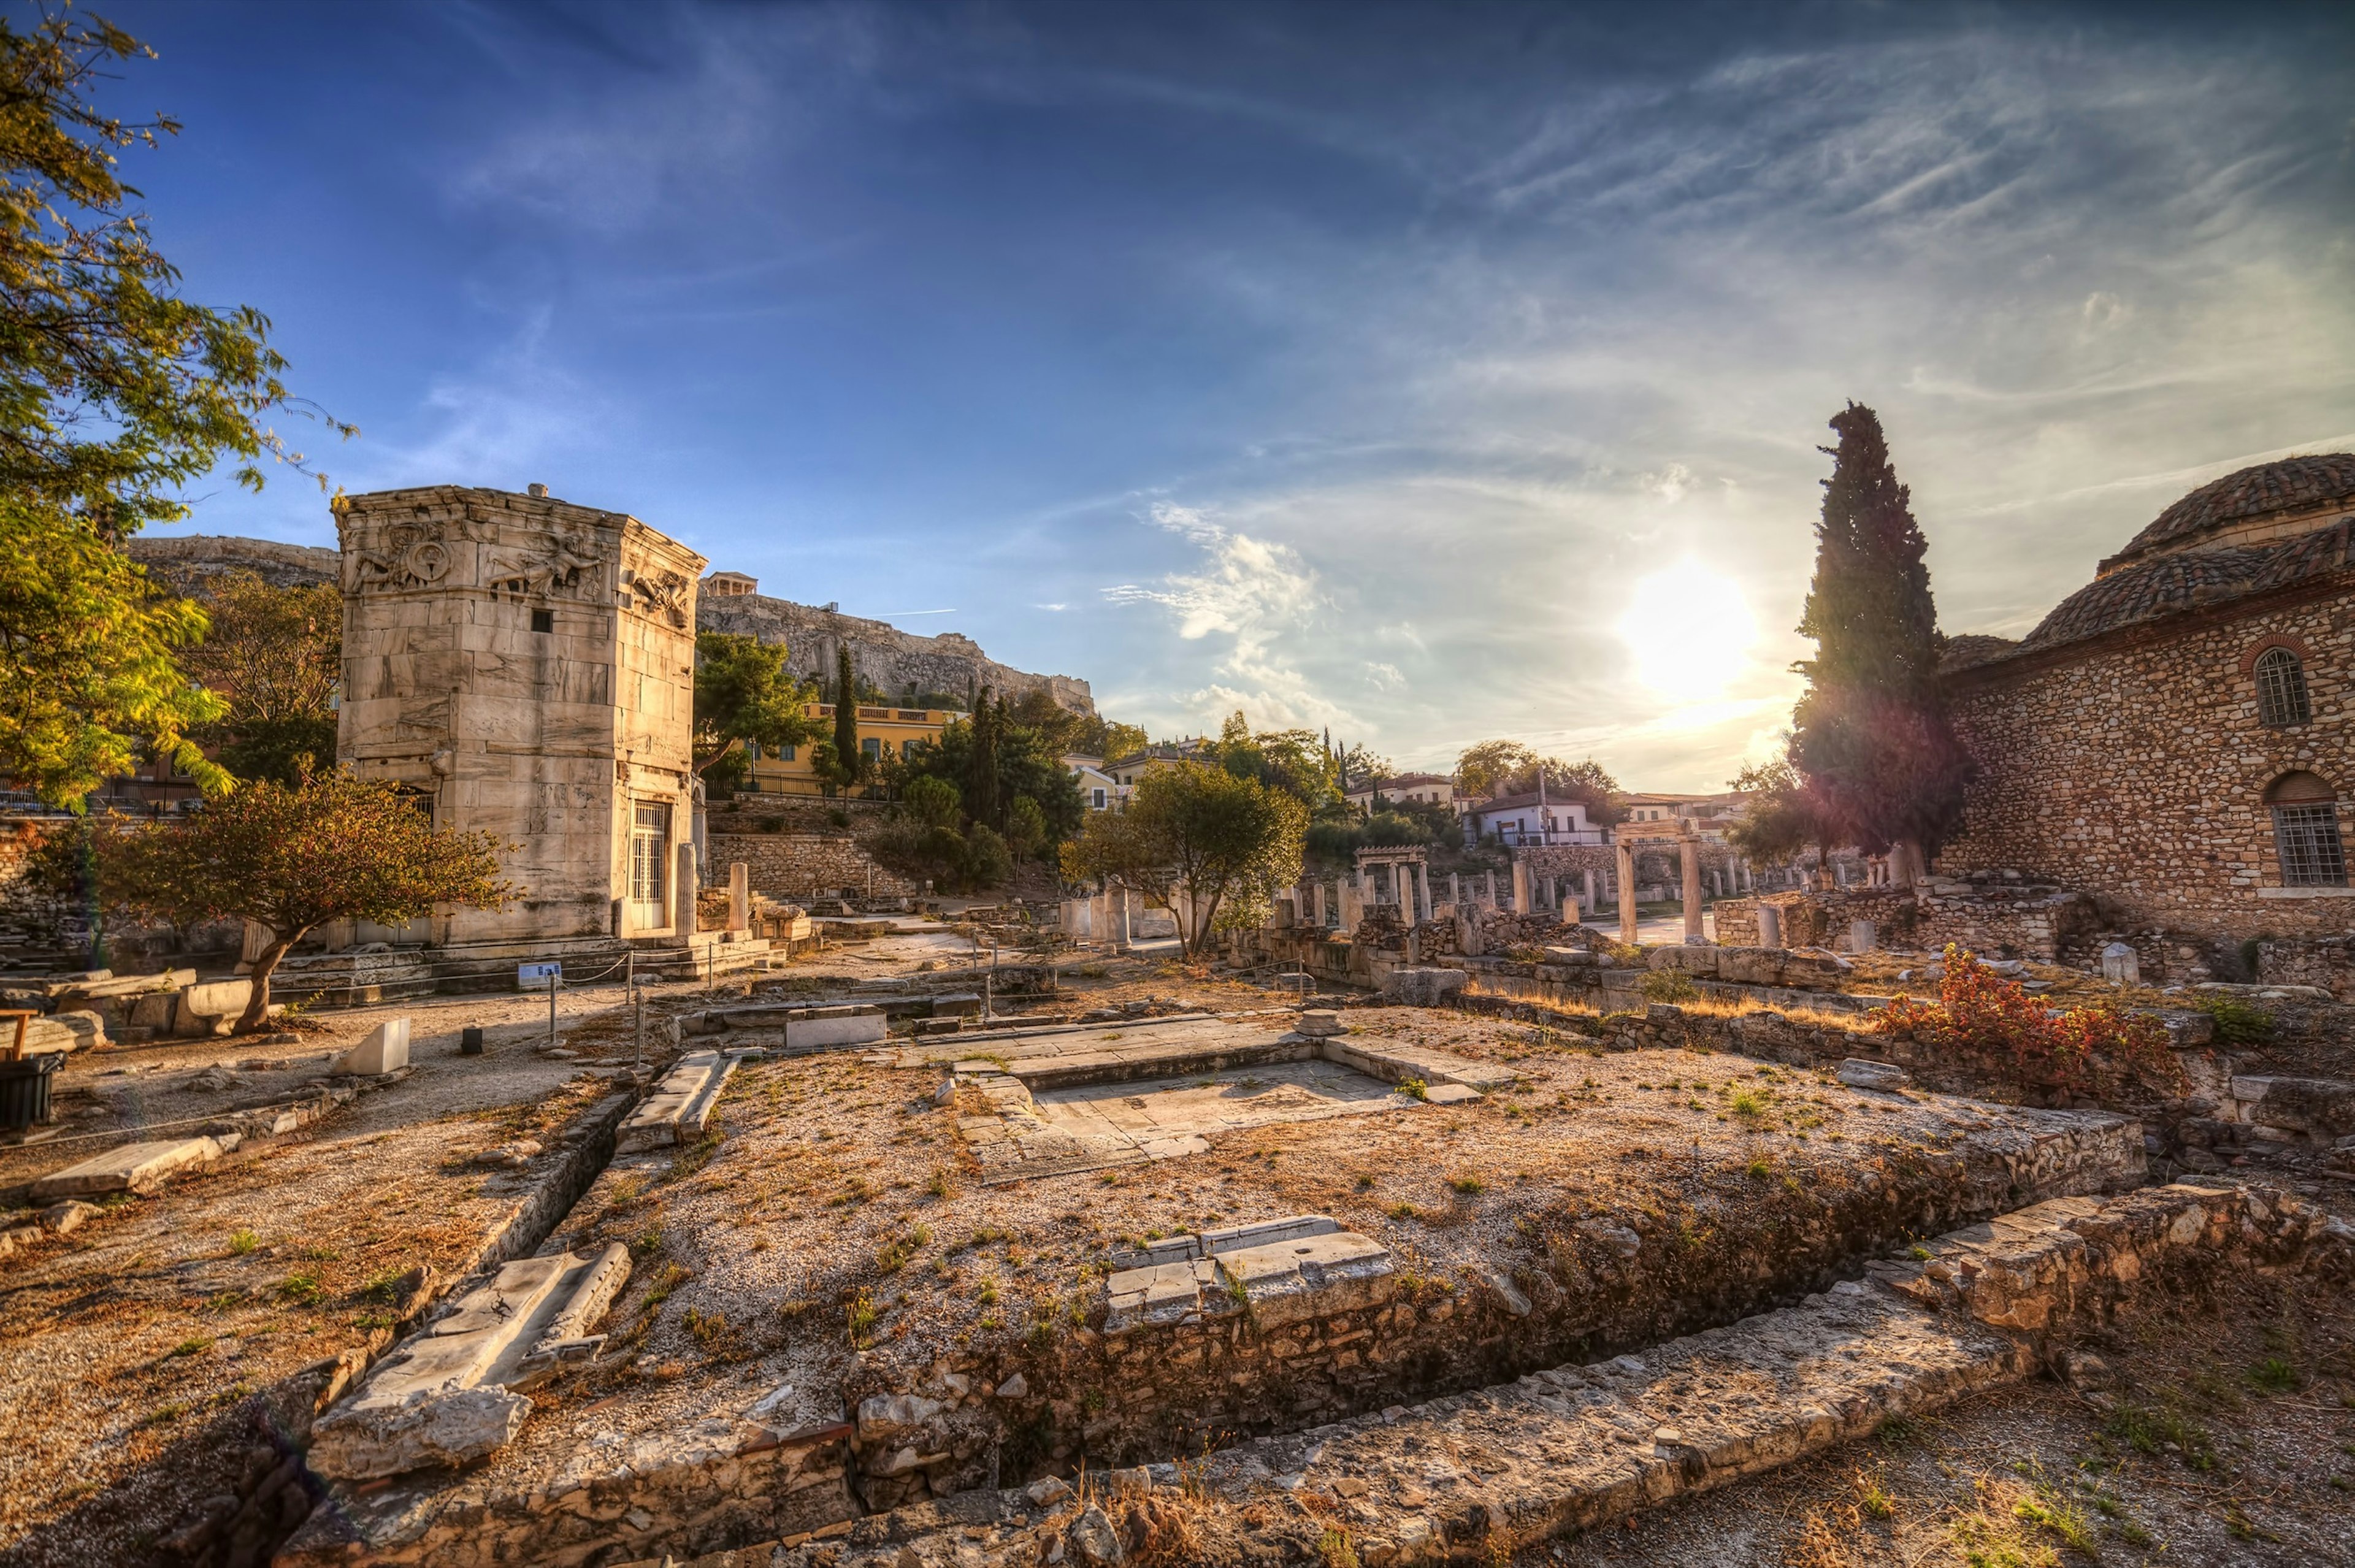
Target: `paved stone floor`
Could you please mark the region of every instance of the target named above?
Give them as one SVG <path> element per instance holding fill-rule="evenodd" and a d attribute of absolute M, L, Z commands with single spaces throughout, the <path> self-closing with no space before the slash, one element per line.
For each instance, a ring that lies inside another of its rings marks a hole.
<path fill-rule="evenodd" d="M 1051 1129 L 1110 1147 L 1142 1145 L 1164 1138 L 1207 1135 L 1263 1125 L 1369 1114 L 1412 1105 L 1415 1103 L 1386 1083 L 1333 1062 L 1316 1061 L 1267 1064 L 1188 1078 L 1117 1084 L 1085 1085 L 1036 1095 L 1037 1115 Z"/>

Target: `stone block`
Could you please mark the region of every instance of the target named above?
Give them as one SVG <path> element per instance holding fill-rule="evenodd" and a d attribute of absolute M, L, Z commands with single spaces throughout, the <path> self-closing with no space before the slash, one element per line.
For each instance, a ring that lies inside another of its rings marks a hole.
<path fill-rule="evenodd" d="M 434 1467 L 454 1467 L 481 1459 L 513 1441 L 534 1405 L 530 1398 L 493 1386 L 442 1391 L 417 1388 L 388 1408 L 331 1412 L 314 1425 L 307 1458 L 311 1467 L 323 1477 L 347 1481 L 366 1480 Z"/>
<path fill-rule="evenodd" d="M 964 1016 L 978 1016 L 983 1010 L 982 997 L 976 993 L 951 993 L 936 996 L 932 1000 L 932 1016 L 936 1017 Z"/>
<path fill-rule="evenodd" d="M 78 1009 L 27 1020 L 25 1049 L 27 1054 L 70 1051 L 106 1045 L 108 1038 L 103 1019 L 95 1011 Z"/>
<path fill-rule="evenodd" d="M 1256 1320 L 1263 1328 L 1377 1304 L 1388 1296 L 1393 1268 L 1388 1250 L 1356 1232 L 1338 1232 L 1220 1253 L 1211 1259 L 1230 1294 L 1241 1293 Z"/>
<path fill-rule="evenodd" d="M 1329 1038 L 1346 1034 L 1346 1029 L 1337 1011 L 1330 1009 L 1308 1009 L 1302 1012 L 1294 1027 L 1294 1032 L 1311 1038 Z"/>
<path fill-rule="evenodd" d="M 1713 946 L 1696 944 L 1674 944 L 1653 949 L 1646 956 L 1647 966 L 1655 970 L 1679 969 L 1689 973 L 1714 977 L 1720 974 L 1720 949 Z"/>
<path fill-rule="evenodd" d="M 1893 1064 L 1866 1059 L 1848 1058 L 1841 1062 L 1836 1072 L 1838 1081 L 1852 1088 L 1888 1092 L 1893 1092 L 1910 1083 L 1910 1076 L 1903 1069 Z"/>
<path fill-rule="evenodd" d="M 1782 985 L 1784 963 L 1789 955 L 1780 948 L 1758 946 L 1733 946 L 1716 948 L 1718 958 L 1717 976 L 1721 980 L 1731 983 L 1772 987 Z"/>
<path fill-rule="evenodd" d="M 405 1017 L 380 1021 L 360 1043 L 343 1053 L 336 1061 L 335 1072 L 374 1077 L 410 1066 L 410 1019 Z"/>
<path fill-rule="evenodd" d="M 723 1083 L 738 1064 L 738 1057 L 707 1050 L 682 1056 L 617 1132 L 616 1154 L 633 1153 L 689 1142 L 700 1134 Z"/>
<path fill-rule="evenodd" d="M 2121 984 L 2138 984 L 2140 980 L 2138 956 L 2134 948 L 2122 942 L 2115 942 L 2104 946 L 2101 955 L 2101 970 L 2105 979 Z"/>
<path fill-rule="evenodd" d="M 137 1143 L 109 1149 L 33 1183 L 28 1195 L 38 1205 L 62 1199 L 123 1192 L 148 1192 L 162 1185 L 173 1173 L 218 1159 L 221 1147 L 210 1136 L 186 1139 Z"/>
<path fill-rule="evenodd" d="M 243 1011 L 250 998 L 252 982 L 245 977 L 187 986 L 181 997 L 181 1005 L 188 1013 L 208 1018 L 233 1018 Z"/>
<path fill-rule="evenodd" d="M 1438 1007 L 1463 990 L 1469 977 L 1464 970 L 1444 967 L 1402 965 L 1391 970 L 1382 979 L 1382 993 L 1385 999 L 1402 1006 Z"/>
<path fill-rule="evenodd" d="M 887 1037 L 888 1019 L 880 1008 L 860 1007 L 823 1009 L 827 1016 L 789 1018 L 783 1026 L 784 1042 L 789 1049 L 794 1049 L 879 1042 Z"/>

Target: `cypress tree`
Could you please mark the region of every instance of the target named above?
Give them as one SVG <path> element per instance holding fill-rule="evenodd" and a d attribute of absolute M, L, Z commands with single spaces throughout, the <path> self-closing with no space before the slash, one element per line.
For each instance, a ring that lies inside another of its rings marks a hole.
<path fill-rule="evenodd" d="M 857 691 L 851 653 L 847 642 L 837 647 L 834 726 L 834 741 L 839 782 L 847 788 L 865 773 L 865 760 L 860 747 L 857 719 Z"/>
<path fill-rule="evenodd" d="M 1871 854 L 1899 845 L 1909 873 L 1926 869 L 1915 857 L 1931 855 L 1958 824 L 1971 764 L 1945 714 L 1935 671 L 1942 645 L 1924 556 L 1927 543 L 1911 512 L 1909 488 L 1898 482 L 1877 414 L 1853 401 L 1829 423 L 1839 438 L 1838 447 L 1820 449 L 1836 460 L 1823 502 L 1816 571 L 1798 631 L 1817 641 L 1817 657 L 1796 665 L 1810 684 L 1796 710 L 1790 757 L 1846 835 Z"/>
<path fill-rule="evenodd" d="M 999 786 L 997 755 L 997 732 L 1004 720 L 1003 701 L 993 706 L 989 687 L 980 687 L 971 720 L 972 734 L 967 758 L 964 799 L 967 815 L 973 822 L 997 827 L 999 816 Z"/>

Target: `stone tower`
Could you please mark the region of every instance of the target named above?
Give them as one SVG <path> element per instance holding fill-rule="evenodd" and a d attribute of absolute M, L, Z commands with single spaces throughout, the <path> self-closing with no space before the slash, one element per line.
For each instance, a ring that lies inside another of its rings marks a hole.
<path fill-rule="evenodd" d="M 517 847 L 503 868 L 523 894 L 506 912 L 453 911 L 433 916 L 424 938 L 438 944 L 673 933 L 679 854 L 692 826 L 691 720 L 697 583 L 706 560 L 632 517 L 553 500 L 537 485 L 528 495 L 442 485 L 337 497 L 345 624 L 338 759 L 359 774 L 415 791 L 440 827 L 487 830 Z"/>

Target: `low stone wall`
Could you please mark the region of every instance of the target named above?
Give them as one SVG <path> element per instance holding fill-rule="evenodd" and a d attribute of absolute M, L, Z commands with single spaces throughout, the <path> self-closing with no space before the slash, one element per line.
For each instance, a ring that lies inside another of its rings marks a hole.
<path fill-rule="evenodd" d="M 1870 921 L 1881 945 L 1938 951 L 1950 943 L 1981 955 L 2083 965 L 2097 957 L 2105 925 L 2097 901 L 2083 891 L 1990 876 L 1967 881 L 1932 878 L 1911 889 L 1880 888 L 1781 892 L 1714 904 L 1716 938 L 1721 944 L 1752 944 L 1758 940 L 1757 906 L 1764 901 L 1780 911 L 1783 941 L 1791 946 L 1843 947 L 1855 921 Z"/>
<path fill-rule="evenodd" d="M 852 896 L 908 897 L 922 893 L 921 886 L 900 877 L 874 860 L 849 834 L 712 834 L 708 836 L 707 881 L 724 888 L 729 866 L 740 862 L 748 866 L 751 891 L 783 900 L 800 900 L 821 891 L 847 890 Z"/>
<path fill-rule="evenodd" d="M 2263 939 L 2257 944 L 2256 978 L 2264 984 L 2313 986 L 2328 991 L 2342 1002 L 2355 1003 L 2355 931 L 2346 936 Z"/>
<path fill-rule="evenodd" d="M 945 1358 L 919 1388 L 846 1388 L 855 1400 L 900 1393 L 912 1399 L 889 1437 L 859 1441 L 862 1496 L 875 1509 L 986 1486 L 991 1465 L 1018 1478 L 1038 1463 L 1087 1458 L 1094 1467 L 1190 1453 L 1242 1434 L 1288 1431 L 1445 1391 L 1480 1387 L 1574 1357 L 1607 1354 L 1724 1323 L 1826 1287 L 1905 1237 L 1985 1219 L 2028 1201 L 2129 1189 L 2147 1179 L 2141 1129 L 2130 1118 L 2097 1114 L 2000 1110 L 1944 1148 L 1820 1162 L 1782 1211 L 1750 1226 L 1730 1211 L 1713 1217 L 1710 1244 L 1696 1251 L 1678 1215 L 1630 1212 L 1593 1218 L 1572 1209 L 1533 1216 L 1482 1272 L 1442 1279 L 1391 1274 L 1295 1299 L 1282 1317 L 1209 1296 L 1186 1320 L 1107 1331 L 1109 1304 L 1099 1299 L 1083 1322 L 1050 1325 L 1051 1342 Z M 902 1448 L 938 1456 L 930 1465 L 892 1471 Z"/>

